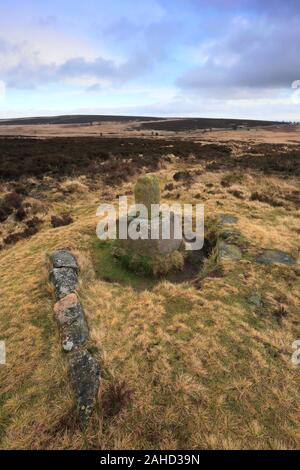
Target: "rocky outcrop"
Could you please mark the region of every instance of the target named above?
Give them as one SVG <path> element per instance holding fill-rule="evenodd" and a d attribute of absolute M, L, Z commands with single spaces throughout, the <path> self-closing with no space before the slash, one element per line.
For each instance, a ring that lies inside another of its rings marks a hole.
<path fill-rule="evenodd" d="M 76 289 L 79 269 L 76 259 L 71 253 L 65 250 L 59 250 L 50 255 L 51 268 L 49 277 L 54 286 L 56 299 L 57 301 L 54 306 L 54 313 L 59 328 L 62 350 L 68 355 L 69 363 L 69 373 L 77 404 L 79 415 L 82 422 L 86 422 L 91 415 L 97 396 L 100 383 L 100 364 L 91 354 L 87 348 L 87 343 L 89 339 L 89 331 L 83 307 L 76 293 Z"/>

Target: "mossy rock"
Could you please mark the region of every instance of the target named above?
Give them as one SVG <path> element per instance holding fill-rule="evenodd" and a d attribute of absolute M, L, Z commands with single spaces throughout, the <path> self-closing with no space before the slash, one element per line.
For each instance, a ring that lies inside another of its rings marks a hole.
<path fill-rule="evenodd" d="M 154 176 L 148 176 L 143 176 L 139 177 L 137 181 L 135 186 L 134 191 L 135 200 L 136 204 L 141 204 L 145 205 L 148 211 L 148 217 L 151 218 L 151 204 L 160 204 L 160 188 L 158 179 Z"/>
<path fill-rule="evenodd" d="M 283 252 L 279 250 L 274 250 L 268 249 L 270 250 L 264 250 L 256 259 L 257 262 L 263 264 L 270 264 L 279 263 L 289 265 L 295 265 L 296 261 L 292 256 L 287 253 Z"/>
<path fill-rule="evenodd" d="M 176 250 L 169 254 L 165 255 L 156 255 L 152 256 L 142 255 L 131 250 L 126 250 L 116 242 L 112 249 L 113 256 L 124 266 L 131 271 L 145 275 L 156 276 L 162 276 L 172 272 L 181 271 L 184 267 L 184 251 Z"/>
<path fill-rule="evenodd" d="M 221 259 L 228 258 L 236 260 L 238 260 L 242 258 L 242 253 L 238 246 L 231 244 L 226 243 L 223 241 L 219 241 L 218 246 L 217 244 L 218 250 L 218 252 Z"/>

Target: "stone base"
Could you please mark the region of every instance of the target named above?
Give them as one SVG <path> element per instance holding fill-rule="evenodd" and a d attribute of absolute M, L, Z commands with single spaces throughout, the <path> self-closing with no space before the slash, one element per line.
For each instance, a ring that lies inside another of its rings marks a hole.
<path fill-rule="evenodd" d="M 128 217 L 127 229 L 130 229 L 130 224 L 135 222 L 140 224 L 139 230 L 143 234 L 143 238 L 141 238 L 134 240 L 128 236 L 127 240 L 118 238 L 118 245 L 123 249 L 142 256 L 168 255 L 175 251 L 179 250 L 183 245 L 183 238 L 175 238 L 175 233 L 176 214 L 171 213 L 170 222 L 170 238 L 164 239 L 162 234 L 163 220 L 159 218 L 153 220 L 152 223 L 157 227 L 158 237 L 157 239 L 151 239 L 151 221 L 144 219 L 135 219 L 132 217 Z M 118 222 L 118 228 L 121 220 L 121 218 Z"/>

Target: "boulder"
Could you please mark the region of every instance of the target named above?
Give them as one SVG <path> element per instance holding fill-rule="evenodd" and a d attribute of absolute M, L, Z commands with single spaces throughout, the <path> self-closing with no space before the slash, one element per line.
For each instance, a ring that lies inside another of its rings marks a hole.
<path fill-rule="evenodd" d="M 96 400 L 100 383 L 100 363 L 90 354 L 88 350 L 84 349 L 84 350 L 75 351 L 70 358 L 70 377 L 76 398 L 79 415 L 83 422 L 87 421 L 91 414 Z"/>
<path fill-rule="evenodd" d="M 61 299 L 67 295 L 75 291 L 77 283 L 77 270 L 73 268 L 60 267 L 62 268 L 53 268 L 50 272 L 50 280 L 54 283 L 56 298 Z"/>
<path fill-rule="evenodd" d="M 238 217 L 231 214 L 220 214 L 220 224 L 223 225 L 230 224 L 234 224 L 238 222 Z"/>
<path fill-rule="evenodd" d="M 78 265 L 75 257 L 69 252 L 65 250 L 60 250 L 53 252 L 50 256 L 50 260 L 52 264 L 53 268 L 63 268 L 61 267 L 68 268 L 73 268 L 77 270 L 78 270 Z"/>
<path fill-rule="evenodd" d="M 279 263 L 289 265 L 295 265 L 296 261 L 292 256 L 287 253 L 283 252 L 279 250 L 264 250 L 255 260 L 259 263 L 266 264 L 270 264 Z"/>
<path fill-rule="evenodd" d="M 251 304 L 255 305 L 256 307 L 261 308 L 263 305 L 262 296 L 260 292 L 255 291 L 253 292 L 252 292 L 248 298 L 248 302 Z"/>
<path fill-rule="evenodd" d="M 59 325 L 62 342 L 62 348 L 68 352 L 83 345 L 88 338 L 89 334 L 88 326 L 87 325 L 83 308 L 76 294 L 73 293 L 68 295 L 55 304 L 54 309 L 56 319 Z"/>
<path fill-rule="evenodd" d="M 238 260 L 242 258 L 242 253 L 238 246 L 224 242 L 225 241 L 220 241 L 218 244 L 218 250 L 220 258 L 227 258 L 235 260 Z"/>

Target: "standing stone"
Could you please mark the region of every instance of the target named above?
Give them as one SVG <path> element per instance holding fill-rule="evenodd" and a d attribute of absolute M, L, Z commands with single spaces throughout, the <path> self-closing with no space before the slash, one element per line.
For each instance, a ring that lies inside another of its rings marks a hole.
<path fill-rule="evenodd" d="M 183 242 L 182 238 L 175 238 L 175 224 L 181 224 L 181 218 L 173 212 L 170 213 L 170 238 L 163 239 L 163 234 L 162 227 L 164 220 L 163 214 L 155 217 L 151 212 L 151 204 L 160 204 L 160 190 L 158 178 L 154 176 L 140 176 L 137 181 L 134 190 L 135 200 L 136 204 L 144 204 L 148 211 L 148 219 L 136 218 L 129 215 L 128 221 L 128 225 L 132 223 L 139 225 L 143 234 L 147 234 L 146 238 L 139 238 L 135 240 L 130 238 L 119 240 L 121 247 L 132 254 L 137 254 L 141 256 L 145 256 L 154 257 L 158 255 L 168 255 L 181 248 Z M 158 239 L 151 238 L 151 226 L 158 224 Z"/>
<path fill-rule="evenodd" d="M 144 204 L 148 211 L 148 218 L 151 218 L 152 214 L 151 213 L 151 204 L 160 204 L 160 188 L 158 179 L 154 176 L 143 176 L 139 177 L 135 186 L 134 191 L 135 200 L 136 204 Z"/>

